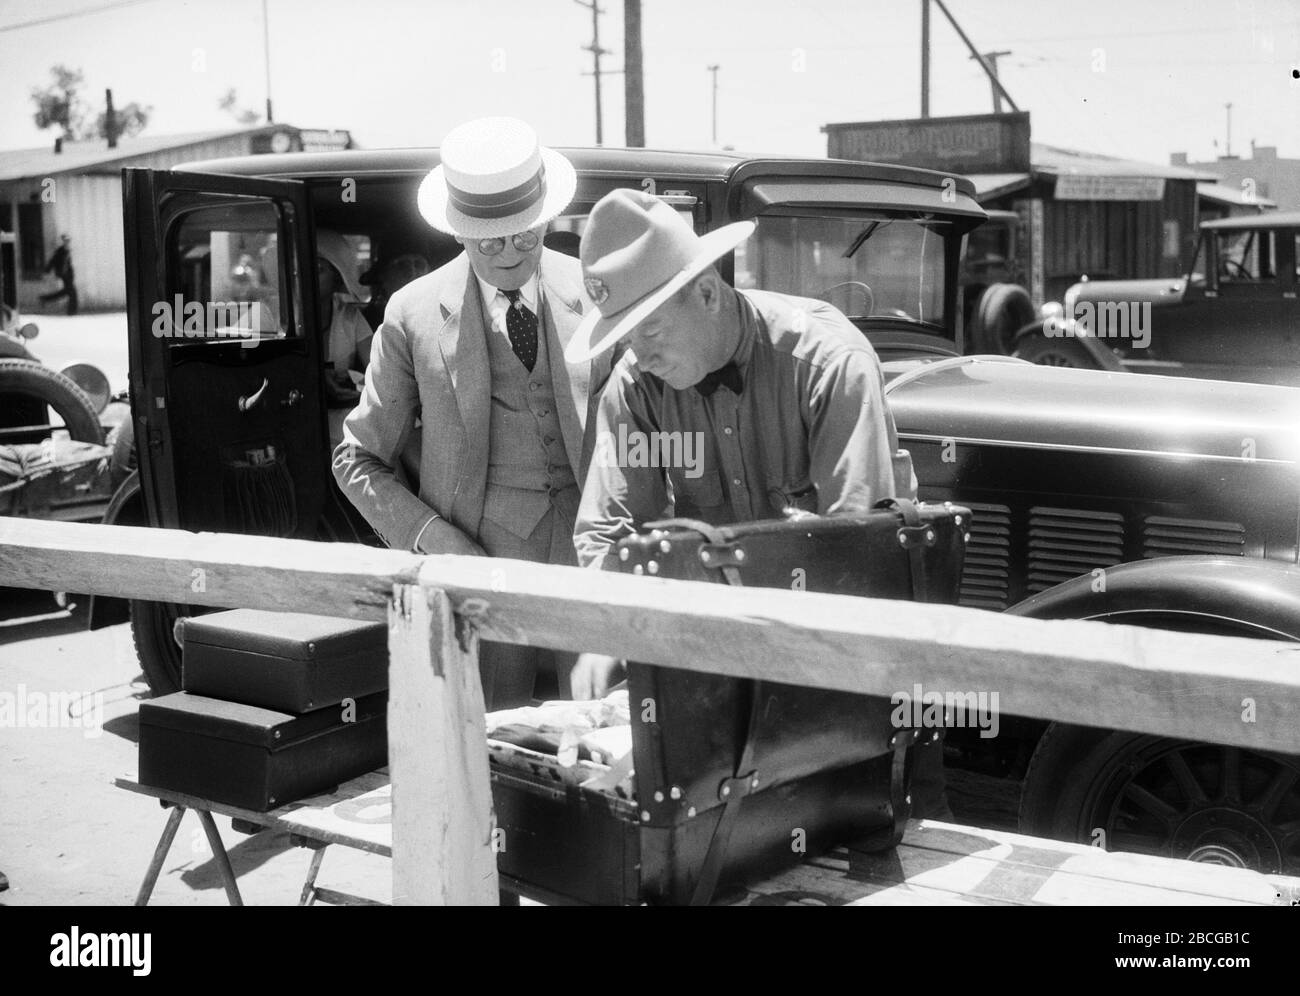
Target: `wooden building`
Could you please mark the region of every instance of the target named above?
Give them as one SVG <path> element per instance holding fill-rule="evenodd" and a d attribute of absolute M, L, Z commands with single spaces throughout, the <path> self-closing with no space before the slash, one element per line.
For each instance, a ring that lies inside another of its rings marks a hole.
<path fill-rule="evenodd" d="M 1013 210 L 1021 218 L 1019 267 L 1035 305 L 1062 298 L 1066 289 L 1085 275 L 1092 279 L 1176 276 L 1185 272 L 1195 247 L 1198 218 L 1197 180 L 1214 180 L 1210 174 L 1182 167 L 1151 164 L 1030 142 L 1029 112 L 956 117 L 827 124 L 828 154 L 835 158 L 861 159 L 917 166 L 968 176 L 976 185 L 977 197 L 985 208 Z"/>

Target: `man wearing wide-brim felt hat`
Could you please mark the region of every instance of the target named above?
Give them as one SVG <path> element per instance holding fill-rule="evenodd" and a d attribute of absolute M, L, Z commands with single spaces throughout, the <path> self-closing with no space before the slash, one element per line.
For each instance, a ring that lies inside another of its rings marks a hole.
<path fill-rule="evenodd" d="M 541 145 L 533 129 L 518 119 L 497 117 L 471 121 L 449 132 L 440 148 L 440 162 L 418 186 L 417 209 L 432 227 L 457 238 L 465 250 L 444 266 L 405 285 L 391 297 L 374 343 L 361 401 L 348 420 L 332 466 L 340 486 L 391 547 L 429 553 L 472 554 L 563 564 L 575 564 L 572 537 L 585 455 L 589 453 L 589 391 L 602 385 L 609 361 L 565 361 L 565 350 L 589 306 L 577 261 L 542 247 L 546 226 L 566 208 L 576 189 L 576 172 L 565 157 Z M 525 704 L 532 696 L 534 671 L 552 665 L 550 651 L 485 643 L 479 656 L 488 708 Z M 397 469 L 413 433 L 420 443 L 418 480 L 407 483 Z M 567 690 L 568 659 L 559 661 L 561 690 Z"/>
<path fill-rule="evenodd" d="M 616 189 L 593 208 L 579 251 L 586 287 L 595 304 L 570 342 L 568 358 L 576 363 L 623 340 L 630 348 L 615 366 L 598 406 L 594 457 L 584 487 L 575 536 L 579 559 L 585 566 L 603 566 L 617 540 L 666 512 L 718 524 L 780 518 L 793 508 L 823 514 L 866 511 L 883 498 L 915 495 L 915 479 L 884 398 L 882 370 L 872 346 L 846 317 L 826 302 L 757 290 L 736 290 L 723 280 L 714 263 L 754 234 L 754 222 L 735 223 L 701 236 L 667 203 L 637 191 Z M 652 448 L 657 440 L 700 440 L 692 462 L 637 459 L 619 448 L 642 439 Z M 599 695 L 615 675 L 609 661 L 585 657 L 574 679 Z"/>

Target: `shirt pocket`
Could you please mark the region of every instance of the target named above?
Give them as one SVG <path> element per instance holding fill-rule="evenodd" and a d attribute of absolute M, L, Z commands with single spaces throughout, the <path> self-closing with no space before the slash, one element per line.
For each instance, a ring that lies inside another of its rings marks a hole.
<path fill-rule="evenodd" d="M 682 517 L 698 516 L 702 517 L 711 512 L 719 510 L 724 505 L 724 500 L 721 479 L 717 471 L 705 470 L 699 477 L 691 478 L 684 475 L 672 481 L 675 501 L 675 515 Z"/>

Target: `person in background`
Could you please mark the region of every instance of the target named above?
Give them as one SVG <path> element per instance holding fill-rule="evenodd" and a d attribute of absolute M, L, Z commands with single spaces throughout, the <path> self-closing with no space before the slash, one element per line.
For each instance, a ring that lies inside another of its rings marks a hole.
<path fill-rule="evenodd" d="M 40 295 L 40 301 L 45 304 L 67 297 L 67 315 L 75 315 L 78 310 L 78 295 L 75 283 L 75 273 L 72 261 L 70 248 L 71 240 L 69 235 L 63 234 L 60 239 L 60 244 L 51 256 L 42 272 L 51 273 L 63 282 L 61 289 L 50 293 Z"/>
<path fill-rule="evenodd" d="M 376 329 L 382 321 L 384 312 L 391 296 L 411 281 L 430 272 L 431 268 L 428 260 L 422 253 L 415 251 L 395 252 L 382 248 L 380 257 L 360 278 L 362 284 L 371 287 L 371 297 L 364 310 L 367 321 Z"/>
<path fill-rule="evenodd" d="M 359 282 L 356 253 L 341 234 L 329 229 L 318 229 L 316 242 L 318 294 L 317 303 L 317 321 L 325 356 L 325 384 L 331 446 L 336 446 L 343 437 L 343 421 L 360 399 L 359 385 L 369 362 L 373 331 L 363 313 L 362 299 L 365 295 Z"/>

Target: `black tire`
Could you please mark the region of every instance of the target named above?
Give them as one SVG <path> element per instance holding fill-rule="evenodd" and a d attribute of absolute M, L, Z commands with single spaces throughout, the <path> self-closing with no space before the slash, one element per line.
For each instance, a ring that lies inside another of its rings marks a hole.
<path fill-rule="evenodd" d="M 88 397 L 71 379 L 33 360 L 5 359 L 0 361 L 0 398 L 6 398 L 5 407 L 9 406 L 9 398 L 18 396 L 18 404 L 33 400 L 53 408 L 62 419 L 73 440 L 103 445 L 104 437 L 98 414 Z"/>
<path fill-rule="evenodd" d="M 109 432 L 106 443 L 111 448 L 110 465 L 111 480 L 115 489 L 137 468 L 137 459 L 134 444 L 134 434 L 133 423 L 129 416 L 121 421 Z"/>
<path fill-rule="evenodd" d="M 972 311 L 971 338 L 975 353 L 981 354 L 1010 355 L 1014 347 L 1016 333 L 1036 320 L 1036 316 L 1032 301 L 1027 291 L 1017 284 L 996 283 L 989 286 L 979 298 Z"/>
<path fill-rule="evenodd" d="M 1037 332 L 1024 335 L 1011 355 L 1038 365 L 1091 369 L 1101 368 L 1089 351 L 1072 337 L 1051 338 Z"/>
<path fill-rule="evenodd" d="M 1133 733 L 1053 723 L 1039 741 L 1026 774 L 1019 815 L 1021 833 L 1087 844 L 1099 843 L 1096 831 L 1103 831 L 1105 850 L 1135 852 L 1291 875 L 1300 874 L 1300 757 Z"/>
<path fill-rule="evenodd" d="M 155 697 L 181 690 L 181 668 L 182 654 L 173 637 L 173 628 L 177 619 L 189 613 L 181 606 L 165 603 L 134 600 L 130 602 L 130 627 L 138 661 Z"/>

